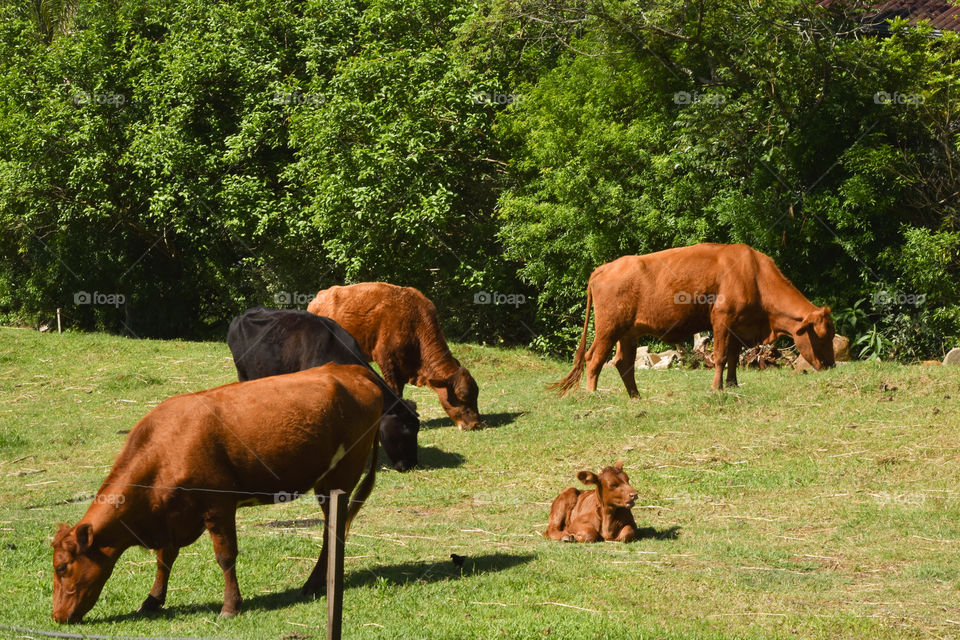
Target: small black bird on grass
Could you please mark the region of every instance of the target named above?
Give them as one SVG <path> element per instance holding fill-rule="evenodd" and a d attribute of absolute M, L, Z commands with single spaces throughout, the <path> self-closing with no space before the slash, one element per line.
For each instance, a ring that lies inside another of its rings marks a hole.
<path fill-rule="evenodd" d="M 457 567 L 462 568 L 467 557 L 452 553 L 451 552 L 450 557 L 453 562 Z"/>

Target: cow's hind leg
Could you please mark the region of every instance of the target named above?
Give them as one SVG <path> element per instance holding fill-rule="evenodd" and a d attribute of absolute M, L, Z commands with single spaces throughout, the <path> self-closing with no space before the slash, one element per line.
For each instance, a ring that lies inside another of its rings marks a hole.
<path fill-rule="evenodd" d="M 311 596 L 321 592 L 326 582 L 326 576 L 328 560 L 328 528 L 329 508 L 328 499 L 324 496 L 318 495 L 324 517 L 323 526 L 321 553 L 317 563 L 301 589 L 301 596 Z"/>
<path fill-rule="evenodd" d="M 712 386 L 714 390 L 721 390 L 723 387 L 723 372 L 727 362 L 731 337 L 728 332 L 728 325 L 725 320 L 714 318 L 713 324 L 714 342 L 714 347 L 713 354 L 715 374 Z"/>
<path fill-rule="evenodd" d="M 576 504 L 580 491 L 573 487 L 568 487 L 558 495 L 552 504 L 548 522 L 548 526 L 544 536 L 554 540 L 565 540 L 567 536 L 564 531 L 569 515 Z"/>
<path fill-rule="evenodd" d="M 588 351 L 586 369 L 587 376 L 586 387 L 587 391 L 596 391 L 598 383 L 599 376 L 606 359 L 609 355 L 617 340 L 613 336 L 608 333 L 598 330 L 593 343 Z"/>
<path fill-rule="evenodd" d="M 622 379 L 630 398 L 637 398 L 639 394 L 636 383 L 634 364 L 635 366 L 637 347 L 636 338 L 623 337 L 617 344 L 617 350 L 613 362 Z"/>
<path fill-rule="evenodd" d="M 205 525 L 212 539 L 216 559 L 223 572 L 225 585 L 224 592 L 224 601 L 220 615 L 224 617 L 232 617 L 238 614 L 242 600 L 236 574 L 236 560 L 238 553 L 236 534 L 235 507 L 209 512 L 205 518 Z"/>
<path fill-rule="evenodd" d="M 179 548 L 175 547 L 170 547 L 157 550 L 157 571 L 154 584 L 149 594 L 140 607 L 138 611 L 142 613 L 154 612 L 159 610 L 165 603 L 165 599 L 170 572 L 173 565 L 179 554 Z"/>

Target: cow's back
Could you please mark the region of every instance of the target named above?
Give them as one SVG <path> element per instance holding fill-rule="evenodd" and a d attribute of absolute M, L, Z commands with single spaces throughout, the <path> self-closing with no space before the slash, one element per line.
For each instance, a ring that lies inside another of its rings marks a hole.
<path fill-rule="evenodd" d="M 294 372 L 328 363 L 366 365 L 368 359 L 362 348 L 350 333 L 332 319 L 315 315 L 306 311 L 267 309 L 261 307 L 248 310 L 233 320 L 228 331 L 228 345 L 234 358 L 241 381 Z"/>
<path fill-rule="evenodd" d="M 328 316 L 340 324 L 357 340 L 364 352 L 379 362 L 377 351 L 387 353 L 415 369 L 420 367 L 421 351 L 424 345 L 435 346 L 439 351 L 449 353 L 440 328 L 435 305 L 417 289 L 378 282 L 369 282 L 345 286 L 335 286 L 319 292 L 307 308 L 311 313 Z"/>
<path fill-rule="evenodd" d="M 589 284 L 597 310 L 597 321 L 624 332 L 633 330 L 636 335 L 655 335 L 670 341 L 680 341 L 699 331 L 711 329 L 710 313 L 715 304 L 728 305 L 738 313 L 740 309 L 760 305 L 756 279 L 756 252 L 746 245 L 729 245 L 705 243 L 688 247 L 675 248 L 644 255 L 628 255 L 600 266 L 592 273 Z"/>
<path fill-rule="evenodd" d="M 357 365 L 328 365 L 296 373 L 235 383 L 195 393 L 171 397 L 160 404 L 133 429 L 113 469 L 130 480 L 148 481 L 153 486 L 260 492 L 304 490 L 337 459 L 346 460 L 354 449 L 362 458 L 370 449 L 356 444 L 371 441 L 378 428 L 383 398 L 372 371 Z"/>

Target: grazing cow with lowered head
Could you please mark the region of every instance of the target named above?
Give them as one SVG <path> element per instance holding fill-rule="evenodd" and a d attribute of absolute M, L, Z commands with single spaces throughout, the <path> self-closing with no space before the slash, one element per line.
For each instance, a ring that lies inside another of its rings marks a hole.
<path fill-rule="evenodd" d="M 573 487 L 566 488 L 554 501 L 551 507 L 547 531 L 543 535 L 548 538 L 568 542 L 595 542 L 606 541 L 629 542 L 635 538 L 637 526 L 631 511 L 638 496 L 623 469 L 623 461 L 618 461 L 615 465 L 606 467 L 598 474 L 585 470 L 578 472 L 577 477 L 582 483 L 597 485 L 595 490 L 581 491 Z"/>
<path fill-rule="evenodd" d="M 307 307 L 309 312 L 334 319 L 354 336 L 370 360 L 377 363 L 388 385 L 400 396 L 406 382 L 418 386 L 427 385 L 435 390 L 444 409 L 460 429 L 469 430 L 482 426 L 477 405 L 479 387 L 469 372 L 451 353 L 440 328 L 436 306 L 417 289 L 376 282 L 337 286 L 319 292 Z"/>
<path fill-rule="evenodd" d="M 227 343 L 232 353 L 240 381 L 294 372 L 332 362 L 339 364 L 356 364 L 366 367 L 375 375 L 384 397 L 384 413 L 380 428 L 380 442 L 397 471 L 405 471 L 417 466 L 417 441 L 420 424 L 415 402 L 403 400 L 369 366 L 364 352 L 353 337 L 332 319 L 297 310 L 281 310 L 259 307 L 250 309 L 232 320 L 228 330 Z"/>
<path fill-rule="evenodd" d="M 652 336 L 669 343 L 678 343 L 698 332 L 712 329 L 714 337 L 715 389 L 723 388 L 723 368 L 727 366 L 727 386 L 737 386 L 736 370 L 741 349 L 771 342 L 781 335 L 791 336 L 803 357 L 818 370 L 834 365 L 833 339 L 834 327 L 829 307 L 818 307 L 809 302 L 780 271 L 771 258 L 743 244 L 730 245 L 705 243 L 638 256 L 625 256 L 599 267 L 591 274 L 587 288 L 586 320 L 571 372 L 562 380 L 550 386 L 566 393 L 577 387 L 586 361 L 588 391 L 595 391 L 601 369 L 613 346 L 617 346 L 614 363 L 631 397 L 638 397 L 634 367 L 639 336 Z M 595 339 L 585 355 L 585 348 L 592 305 L 595 312 Z"/>
<path fill-rule="evenodd" d="M 375 479 L 379 421 L 383 402 L 382 391 L 373 373 L 363 366 L 330 364 L 296 373 L 225 385 L 204 391 L 172 397 L 159 404 L 136 425 L 89 509 L 75 526 L 61 524 L 53 541 L 53 618 L 58 622 L 77 623 L 93 606 L 119 558 L 127 548 L 138 545 L 157 550 L 157 577 L 140 611 L 157 610 L 164 604 L 170 570 L 182 547 L 190 544 L 207 529 L 225 582 L 222 616 L 238 614 L 241 601 L 235 566 L 237 556 L 236 509 L 241 506 L 287 501 L 312 488 L 320 498 L 335 488 L 349 492 L 356 487 L 347 515 L 347 526 L 370 494 Z M 301 590 L 303 595 L 315 594 L 326 581 L 327 551 L 326 527 L 319 561 Z M 327 501 L 320 499 L 325 517 L 328 512 Z M 365 466 L 368 472 L 358 487 Z"/>

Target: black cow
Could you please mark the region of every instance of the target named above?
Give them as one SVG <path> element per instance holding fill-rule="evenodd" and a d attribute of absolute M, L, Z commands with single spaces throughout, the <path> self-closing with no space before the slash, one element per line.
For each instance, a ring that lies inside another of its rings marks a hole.
<path fill-rule="evenodd" d="M 337 364 L 358 364 L 372 370 L 360 346 L 350 334 L 332 319 L 297 310 L 282 310 L 257 307 L 248 310 L 232 320 L 228 330 L 227 342 L 233 356 L 240 382 L 275 375 L 291 373 L 333 362 Z M 384 408 L 380 426 L 380 438 L 382 446 L 398 471 L 404 471 L 417 465 L 417 437 L 420 425 L 415 403 L 401 399 L 389 388 L 381 377 L 376 375 L 384 397 Z"/>

